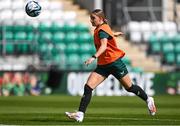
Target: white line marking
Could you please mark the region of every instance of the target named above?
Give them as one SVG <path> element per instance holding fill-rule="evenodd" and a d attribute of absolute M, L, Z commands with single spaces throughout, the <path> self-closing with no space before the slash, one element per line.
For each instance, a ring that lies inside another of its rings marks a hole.
<path fill-rule="evenodd" d="M 151 121 L 171 121 L 172 123 L 172 121 L 176 122 L 180 122 L 180 120 L 176 120 L 166 119 L 156 119 L 158 118 L 149 119 L 141 118 L 143 119 L 137 118 L 127 118 L 113 117 L 94 117 L 90 116 L 92 117 L 86 117 L 89 118 L 104 119 L 111 119 L 118 120 L 116 119 L 127 120 L 134 120 L 138 121 L 141 120 L 146 121 L 144 120 Z"/>

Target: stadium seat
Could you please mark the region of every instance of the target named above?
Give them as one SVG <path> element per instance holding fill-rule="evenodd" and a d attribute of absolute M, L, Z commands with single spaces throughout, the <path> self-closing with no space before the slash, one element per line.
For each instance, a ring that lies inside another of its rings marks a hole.
<path fill-rule="evenodd" d="M 148 41 L 150 44 L 157 43 L 159 40 L 157 36 L 155 35 L 157 34 L 151 34 L 151 36 L 150 36 Z"/>
<path fill-rule="evenodd" d="M 12 19 L 13 14 L 12 10 L 8 9 L 4 9 L 6 10 L 1 10 L 1 14 L 0 17 L 1 15 L 0 19 L 4 19 L 0 21 L 2 22 L 1 23 L 5 25 L 9 25 L 13 24 Z M 4 4 L 4 3 L 3 2 L 3 4 Z"/>
<path fill-rule="evenodd" d="M 39 16 L 38 15 L 38 20 L 41 22 L 47 22 L 48 20 L 51 21 L 50 18 L 51 20 L 51 11 L 47 9 L 48 10 L 43 9 L 43 10 Z"/>
<path fill-rule="evenodd" d="M 175 44 L 180 43 L 180 34 L 176 34 L 176 35 L 172 37 L 172 42 Z"/>
<path fill-rule="evenodd" d="M 176 53 L 180 53 L 180 42 L 178 43 L 176 43 L 174 47 L 175 54 Z"/>
<path fill-rule="evenodd" d="M 0 3 L 1 7 L 0 5 L 0 9 L 3 9 L 1 10 L 6 9 L 10 9 L 11 7 L 11 2 L 13 1 L 9 0 L 1 0 Z"/>
<path fill-rule="evenodd" d="M 175 54 L 172 52 L 164 54 L 164 59 L 167 64 L 174 64 L 176 59 L 175 58 Z"/>
<path fill-rule="evenodd" d="M 78 37 L 78 34 L 74 32 L 68 32 L 65 37 L 64 39 L 65 43 L 69 44 L 68 43 L 76 42 Z"/>
<path fill-rule="evenodd" d="M 38 30 L 40 32 L 49 32 L 51 24 L 49 23 L 41 23 L 40 25 L 39 23 Z"/>
<path fill-rule="evenodd" d="M 82 53 L 87 53 L 91 54 L 95 53 L 95 48 L 93 44 L 87 43 L 82 44 L 84 43 L 80 44 L 79 51 L 82 55 Z"/>
<path fill-rule="evenodd" d="M 141 37 L 141 32 L 139 31 L 135 31 L 137 32 L 130 32 L 130 41 L 134 42 L 138 42 L 136 43 L 141 42 L 142 36 Z"/>
<path fill-rule="evenodd" d="M 176 56 L 176 62 L 177 66 L 179 66 L 180 68 L 180 54 L 179 52 Z"/>
<path fill-rule="evenodd" d="M 7 54 L 12 54 L 16 51 L 15 50 L 13 43 L 6 43 L 5 48 Z"/>
<path fill-rule="evenodd" d="M 90 30 L 89 31 L 89 26 L 83 23 L 79 23 L 77 24 L 76 24 L 75 28 L 76 32 L 89 32 Z"/>
<path fill-rule="evenodd" d="M 141 67 L 132 67 L 131 71 L 136 73 L 140 73 L 144 71 Z"/>
<path fill-rule="evenodd" d="M 55 43 L 62 43 L 64 41 L 65 35 L 63 32 L 58 32 L 54 33 L 54 34 L 52 38 L 52 42 Z"/>
<path fill-rule="evenodd" d="M 13 32 L 24 32 L 26 28 L 26 26 L 24 25 L 16 25 L 12 26 L 12 28 Z"/>
<path fill-rule="evenodd" d="M 81 61 L 80 63 L 80 58 L 78 54 L 71 54 L 67 56 L 67 61 L 66 59 L 67 67 L 69 70 L 80 70 L 80 65 Z"/>
<path fill-rule="evenodd" d="M 131 34 L 131 32 L 140 32 L 140 23 L 135 21 L 132 21 L 128 23 L 127 28 L 128 26 L 128 30 Z"/>
<path fill-rule="evenodd" d="M 24 21 L 25 14 L 24 10 L 17 10 L 15 11 L 14 11 L 12 19 L 14 23 L 15 22 L 17 24 L 21 24 L 25 25 L 26 23 L 25 19 Z"/>
<path fill-rule="evenodd" d="M 167 33 L 173 34 L 171 33 L 177 33 L 177 27 L 175 23 L 176 22 L 172 22 L 166 21 L 167 22 L 163 22 L 164 31 Z"/>
<path fill-rule="evenodd" d="M 96 61 L 89 65 L 88 66 L 84 64 L 85 61 L 92 56 L 92 54 L 86 53 L 82 54 L 81 53 L 80 58 L 81 70 L 91 70 L 95 69 L 96 65 Z"/>
<path fill-rule="evenodd" d="M 93 44 L 92 41 L 93 43 L 93 39 L 91 34 L 87 32 L 84 32 L 80 34 L 79 35 L 77 39 L 77 42 L 80 44 L 85 43 L 89 43 Z"/>
<path fill-rule="evenodd" d="M 66 54 L 78 53 L 79 49 L 79 45 L 76 43 L 68 43 L 66 50 L 65 49 Z"/>
<path fill-rule="evenodd" d="M 65 32 L 63 30 L 64 24 L 62 23 L 58 23 L 60 22 L 56 23 L 55 22 L 53 23 L 52 24 L 50 28 L 53 33 L 60 32 Z"/>
<path fill-rule="evenodd" d="M 162 52 L 161 51 L 161 44 L 158 42 L 154 43 L 151 43 L 150 47 L 151 53 L 155 53 L 154 54 Z"/>
<path fill-rule="evenodd" d="M 35 33 L 31 32 L 30 32 L 26 34 L 26 40 L 31 41 L 35 41 L 35 43 L 37 39 L 37 35 Z"/>
<path fill-rule="evenodd" d="M 61 10 L 54 10 L 50 11 L 52 12 L 50 17 L 52 22 L 58 22 L 62 24 L 64 24 L 63 15 L 63 11 Z"/>
<path fill-rule="evenodd" d="M 163 32 L 164 31 L 164 27 L 162 22 L 158 21 L 154 21 L 156 22 L 152 22 L 151 25 L 151 29 L 153 33 Z"/>
<path fill-rule="evenodd" d="M 17 49 L 16 47 L 17 53 L 21 54 L 25 54 L 29 53 L 29 44 L 27 43 L 20 43 L 16 45 Z"/>
<path fill-rule="evenodd" d="M 15 41 L 20 40 L 26 40 L 26 33 L 24 32 L 16 32 L 14 35 L 14 40 L 17 40 Z"/>
<path fill-rule="evenodd" d="M 162 44 L 162 51 L 163 53 L 167 53 L 174 52 L 174 45 L 170 42 L 168 43 L 166 43 Z"/>
<path fill-rule="evenodd" d="M 76 19 L 75 21 L 76 17 L 76 12 L 72 11 L 66 11 L 62 14 L 64 14 L 63 17 L 64 22 L 68 24 L 76 24 Z"/>
<path fill-rule="evenodd" d="M 14 10 L 23 10 L 24 8 L 25 3 L 24 0 L 12 0 L 11 3 L 11 8 Z"/>
<path fill-rule="evenodd" d="M 68 23 L 64 24 L 63 29 L 63 31 L 67 33 L 72 32 L 76 31 L 75 30 L 75 25 L 73 24 L 66 24 Z"/>
<path fill-rule="evenodd" d="M 38 41 L 40 44 L 43 43 L 49 43 L 50 42 L 51 44 L 52 38 L 52 34 L 49 32 L 45 32 L 41 33 L 38 39 Z"/>
<path fill-rule="evenodd" d="M 6 40 L 9 41 L 9 40 L 13 40 L 13 32 L 9 32 L 11 31 L 7 32 L 6 31 L 5 35 L 4 35 Z"/>
<path fill-rule="evenodd" d="M 64 43 L 58 43 L 56 44 L 55 45 L 55 49 L 56 47 L 59 51 L 59 52 L 64 54 L 64 53 L 66 49 L 66 44 Z"/>
<path fill-rule="evenodd" d="M 161 42 L 163 44 L 170 42 L 171 42 L 171 38 L 166 34 L 165 34 L 159 38 L 159 42 Z"/>

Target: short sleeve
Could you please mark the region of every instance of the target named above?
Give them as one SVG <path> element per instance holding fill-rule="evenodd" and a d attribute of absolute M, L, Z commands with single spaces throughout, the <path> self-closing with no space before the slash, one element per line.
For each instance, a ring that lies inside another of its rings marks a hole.
<path fill-rule="evenodd" d="M 109 35 L 109 34 L 102 30 L 100 30 L 99 33 L 99 38 L 102 39 L 107 38 L 108 39 L 112 37 Z"/>

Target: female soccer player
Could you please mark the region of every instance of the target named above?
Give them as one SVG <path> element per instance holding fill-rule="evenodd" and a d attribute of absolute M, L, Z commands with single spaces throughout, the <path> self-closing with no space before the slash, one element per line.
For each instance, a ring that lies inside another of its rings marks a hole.
<path fill-rule="evenodd" d="M 87 107 L 90 102 L 92 94 L 92 90 L 94 89 L 102 82 L 111 74 L 119 80 L 120 82 L 128 92 L 131 92 L 138 96 L 147 103 L 148 110 L 151 115 L 155 115 L 156 111 L 156 109 L 153 98 L 152 97 L 148 97 L 146 93 L 137 85 L 134 85 L 131 80 L 128 73 L 126 66 L 122 61 L 121 59 L 125 54 L 124 52 L 117 47 L 115 37 L 123 34 L 121 32 L 113 33 L 111 29 L 107 23 L 107 21 L 104 14 L 102 10 L 98 9 L 95 9 L 90 15 L 90 20 L 92 24 L 92 26 L 96 27 L 94 31 L 94 44 L 96 48 L 96 53 L 86 61 L 85 62 L 86 66 L 92 63 L 93 61 L 97 59 L 97 67 L 90 75 L 84 87 L 84 93 L 82 97 L 80 102 L 79 109 L 77 112 L 65 112 L 66 115 L 70 118 L 75 120 L 79 122 L 83 122 L 85 112 Z"/>

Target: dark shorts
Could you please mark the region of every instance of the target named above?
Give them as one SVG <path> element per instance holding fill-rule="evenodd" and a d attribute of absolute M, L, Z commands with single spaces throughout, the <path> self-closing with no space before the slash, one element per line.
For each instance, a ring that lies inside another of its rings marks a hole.
<path fill-rule="evenodd" d="M 105 77 L 107 77 L 111 74 L 119 80 L 120 79 L 125 76 L 128 72 L 127 68 L 126 67 L 126 66 L 121 59 L 120 57 L 119 59 L 118 59 L 115 61 L 109 64 L 105 65 L 97 65 L 97 68 L 93 71 Z"/>

